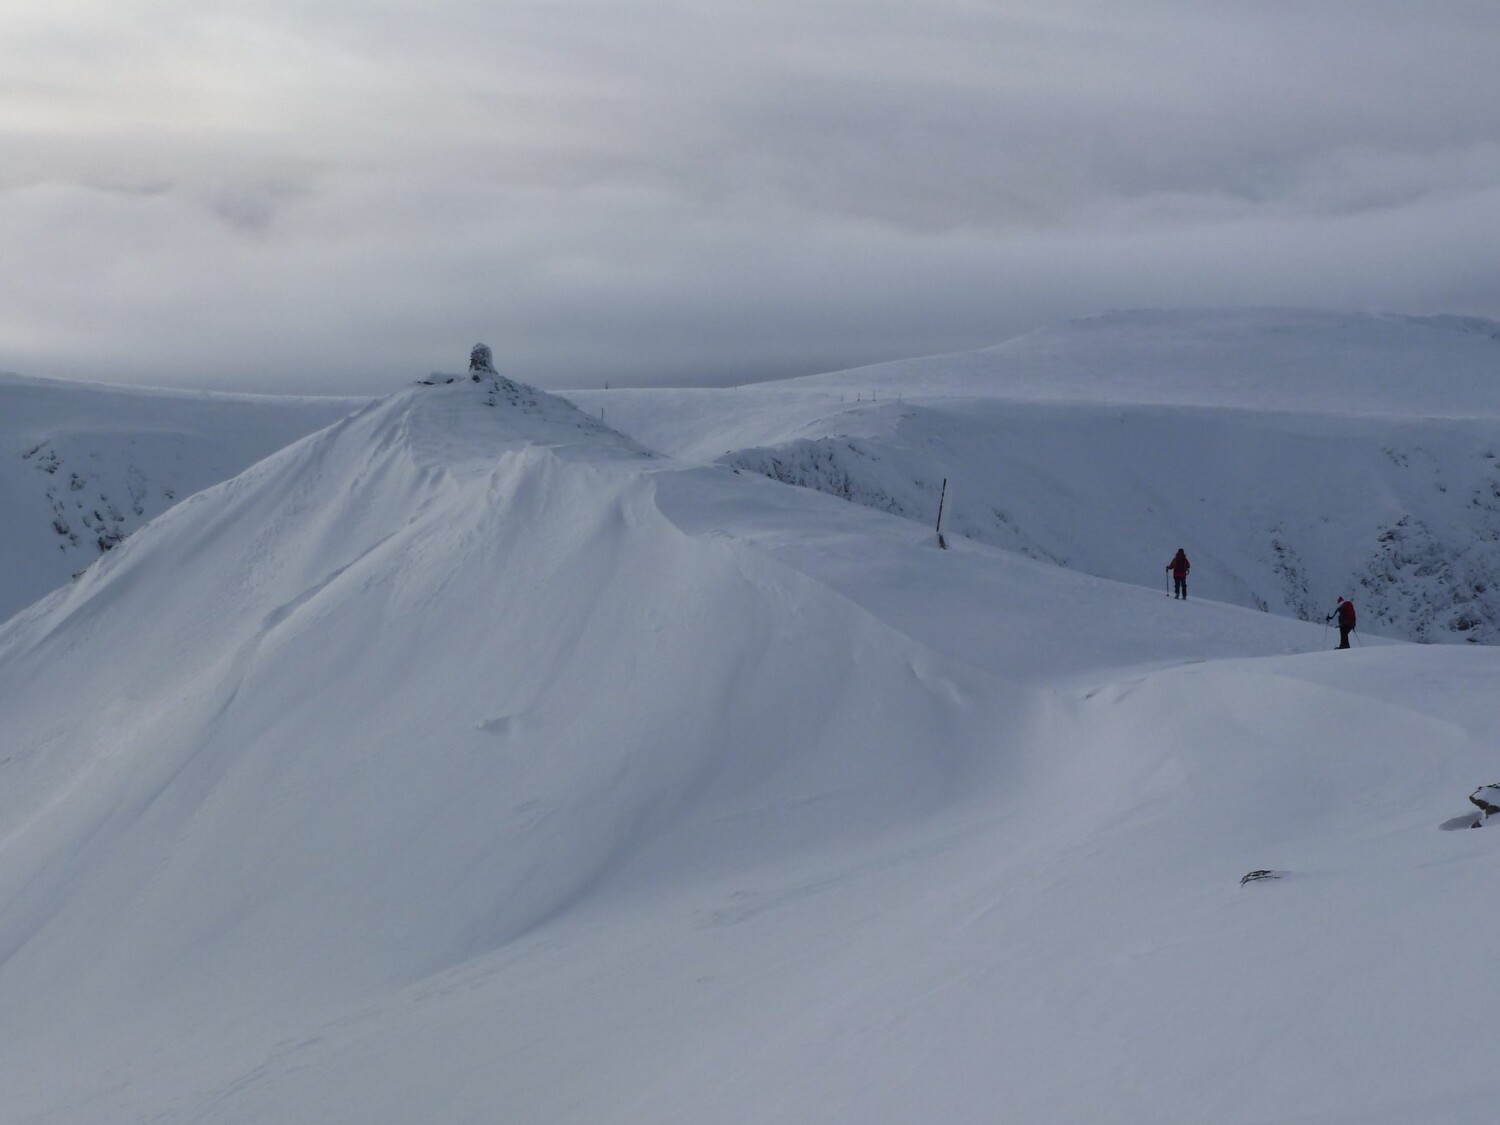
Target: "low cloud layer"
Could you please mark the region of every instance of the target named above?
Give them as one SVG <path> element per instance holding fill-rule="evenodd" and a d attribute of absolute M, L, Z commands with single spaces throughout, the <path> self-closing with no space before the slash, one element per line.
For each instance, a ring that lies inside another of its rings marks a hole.
<path fill-rule="evenodd" d="M 490 343 L 506 371 L 546 386 L 740 381 L 984 345 L 1039 324 L 1114 307 L 1246 304 L 1500 314 L 1500 116 L 1491 46 L 1500 40 L 1500 7 L 1457 0 L 1235 4 L 1203 0 L 900 5 L 755 3 L 695 7 L 659 0 L 536 2 L 30 0 L 0 11 L 0 368 L 37 375 L 313 393 L 383 390 L 434 369 L 460 366 L 476 339 Z"/>

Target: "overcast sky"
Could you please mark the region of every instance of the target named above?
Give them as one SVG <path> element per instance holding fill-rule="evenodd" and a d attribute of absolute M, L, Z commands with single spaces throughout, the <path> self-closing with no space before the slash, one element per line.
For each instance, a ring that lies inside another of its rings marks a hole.
<path fill-rule="evenodd" d="M 0 369 L 39 376 L 310 393 L 381 392 L 436 369 L 461 370 L 473 342 L 489 342 L 502 371 L 546 387 L 741 381 L 987 345 L 1043 324 L 1113 308 L 1248 304 L 1500 316 L 1500 10 L 1495 0 L 700 0 L 5 0 L 0 18 Z"/>

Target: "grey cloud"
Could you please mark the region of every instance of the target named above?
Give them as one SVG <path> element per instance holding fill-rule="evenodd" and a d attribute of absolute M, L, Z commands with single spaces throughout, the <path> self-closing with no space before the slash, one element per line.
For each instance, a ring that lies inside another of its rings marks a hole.
<path fill-rule="evenodd" d="M 309 189 L 297 183 L 251 181 L 226 184 L 212 194 L 208 204 L 214 213 L 234 230 L 251 236 L 264 236 L 269 232 L 273 221 L 283 207 L 306 196 Z"/>
<path fill-rule="evenodd" d="M 75 3 L 68 23 L 0 14 L 0 42 L 27 47 L 0 46 L 0 227 L 12 269 L 0 282 L 0 367 L 33 373 L 348 390 L 402 381 L 485 338 L 520 376 L 561 385 L 630 380 L 734 380 L 984 344 L 1043 321 L 1143 303 L 1274 303 L 1500 314 L 1492 207 L 1500 187 L 1500 119 L 1488 46 L 1500 40 L 1500 10 L 1473 3 L 1187 2 L 872 5 L 763 3 L 706 7 L 663 2 L 437 2 Z"/>

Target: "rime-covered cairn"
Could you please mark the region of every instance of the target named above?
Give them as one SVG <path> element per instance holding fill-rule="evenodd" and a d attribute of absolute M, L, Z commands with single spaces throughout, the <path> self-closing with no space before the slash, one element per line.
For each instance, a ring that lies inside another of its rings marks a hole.
<path fill-rule="evenodd" d="M 496 373 L 493 366 L 492 351 L 488 345 L 481 343 L 476 343 L 471 350 L 469 369 L 472 379 L 477 382 L 483 375 Z"/>

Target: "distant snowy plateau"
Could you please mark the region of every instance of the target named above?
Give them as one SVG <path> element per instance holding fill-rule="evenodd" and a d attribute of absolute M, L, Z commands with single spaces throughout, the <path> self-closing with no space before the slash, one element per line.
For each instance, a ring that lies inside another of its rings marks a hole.
<path fill-rule="evenodd" d="M 974 351 L 742 388 L 543 392 L 503 376 L 433 378 L 374 401 L 136 391 L 0 375 L 0 1125 L 160 1124 L 977 1125 L 1389 1125 L 1490 1122 L 1500 1098 L 1492 889 L 1500 870 L 1500 497 L 1500 325 L 1469 319 L 1237 311 L 1107 314 Z M 1360 607 L 1352 652 L 1323 620 L 1341 595 Z M 1187 602 L 1168 599 L 1166 564 L 1178 546 L 1193 560 Z"/>

